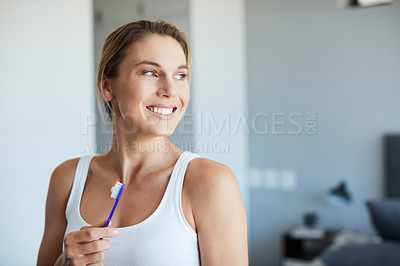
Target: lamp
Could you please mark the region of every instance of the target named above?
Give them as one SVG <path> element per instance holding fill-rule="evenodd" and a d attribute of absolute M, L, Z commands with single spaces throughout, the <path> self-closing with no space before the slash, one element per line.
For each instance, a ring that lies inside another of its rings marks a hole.
<path fill-rule="evenodd" d="M 336 206 L 347 205 L 351 203 L 352 199 L 351 193 L 349 191 L 346 186 L 346 182 L 342 181 L 336 186 L 329 190 L 326 196 L 327 201 L 332 205 Z"/>
<path fill-rule="evenodd" d="M 352 200 L 352 198 L 351 194 L 347 188 L 345 181 L 341 181 L 338 185 L 328 190 L 327 194 L 326 195 L 326 201 L 330 204 L 338 208 L 340 212 L 339 213 L 339 227 L 341 231 L 346 230 L 346 216 L 344 211 L 345 211 L 343 207 L 350 204 Z"/>
<path fill-rule="evenodd" d="M 370 7 L 374 6 L 392 4 L 393 2 L 393 0 L 344 0 L 344 4 L 351 7 Z M 341 0 L 342 2 L 343 4 L 343 0 Z"/>

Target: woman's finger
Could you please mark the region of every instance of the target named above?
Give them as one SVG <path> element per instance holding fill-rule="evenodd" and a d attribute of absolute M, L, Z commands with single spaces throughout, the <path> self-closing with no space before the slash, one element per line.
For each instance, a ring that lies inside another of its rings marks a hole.
<path fill-rule="evenodd" d="M 118 235 L 118 230 L 115 228 L 103 228 L 105 227 L 100 228 L 96 228 L 92 227 L 94 228 L 89 228 L 78 231 L 75 231 L 70 233 L 65 236 L 64 240 L 64 244 L 67 246 L 79 243 L 88 242 L 102 238 L 109 238 L 114 237 Z"/>
<path fill-rule="evenodd" d="M 79 246 L 80 250 L 80 254 L 84 254 L 85 255 L 98 252 L 105 250 L 108 250 L 111 246 L 111 244 L 109 240 L 103 239 L 101 240 L 97 240 L 85 243 Z"/>
<path fill-rule="evenodd" d="M 102 238 L 109 238 L 114 237 L 118 235 L 118 230 L 115 228 L 107 228 L 103 227 L 101 228 L 90 228 L 81 230 L 76 232 L 76 234 L 73 234 L 73 238 L 70 242 L 88 242 Z M 67 238 L 68 234 L 66 237 Z"/>
<path fill-rule="evenodd" d="M 105 256 L 103 252 L 98 252 L 90 254 L 84 256 L 82 259 L 82 264 L 85 265 L 90 265 L 98 263 L 102 263 L 104 260 Z"/>
<path fill-rule="evenodd" d="M 98 262 L 100 263 L 86 264 L 89 266 L 104 266 L 103 262 Z"/>

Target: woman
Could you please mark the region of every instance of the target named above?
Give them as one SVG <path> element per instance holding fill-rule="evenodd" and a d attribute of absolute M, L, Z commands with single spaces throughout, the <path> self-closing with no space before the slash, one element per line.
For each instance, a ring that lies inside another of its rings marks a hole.
<path fill-rule="evenodd" d="M 68 160 L 57 167 L 52 174 L 46 205 L 46 221 L 44 234 L 38 257 L 38 265 L 138 265 L 248 265 L 246 213 L 235 176 L 227 166 L 178 149 L 168 139 L 184 114 L 189 101 L 190 51 L 186 35 L 170 23 L 162 22 L 136 21 L 125 25 L 112 32 L 105 41 L 97 72 L 98 94 L 102 108 L 113 122 L 113 138 L 111 150 L 104 154 Z M 118 181 L 127 185 L 112 219 L 110 227 L 103 227 L 114 202 L 110 195 L 110 189 Z"/>

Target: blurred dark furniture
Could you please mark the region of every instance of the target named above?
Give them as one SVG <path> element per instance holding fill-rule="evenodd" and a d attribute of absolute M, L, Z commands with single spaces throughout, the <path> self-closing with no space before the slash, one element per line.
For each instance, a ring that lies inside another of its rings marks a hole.
<path fill-rule="evenodd" d="M 391 198 L 400 198 L 400 135 L 388 135 L 384 137 L 384 161 L 385 189 L 385 193 L 386 197 Z"/>
<path fill-rule="evenodd" d="M 294 259 L 304 261 L 310 261 L 314 259 L 320 255 L 327 247 L 333 243 L 335 232 L 326 231 L 322 237 L 305 237 L 307 236 L 297 237 L 299 236 L 294 237 L 290 231 L 284 234 L 282 244 L 282 249 L 283 253 L 282 255 L 283 259 Z"/>

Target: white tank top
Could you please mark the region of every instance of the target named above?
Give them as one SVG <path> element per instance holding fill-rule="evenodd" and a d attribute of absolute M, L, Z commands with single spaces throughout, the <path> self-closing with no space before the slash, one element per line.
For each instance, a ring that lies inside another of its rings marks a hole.
<path fill-rule="evenodd" d="M 197 234 L 190 226 L 184 216 L 181 205 L 181 199 L 183 183 L 186 170 L 188 164 L 192 159 L 200 157 L 196 154 L 185 151 L 180 156 L 174 167 L 164 195 L 158 207 L 148 218 L 141 222 L 132 226 L 119 228 L 119 233 L 117 237 L 108 239 L 111 241 L 111 249 L 103 251 L 105 255 L 104 266 L 122 266 L 126 265 L 141 266 L 153 266 L 157 265 L 180 266 L 190 266 L 200 265 L 200 261 Z M 72 231 L 78 230 L 84 226 L 90 226 L 82 217 L 80 211 L 80 203 L 87 176 L 90 163 L 94 155 L 90 155 L 80 158 L 76 171 L 72 188 L 66 209 L 67 226 L 65 235 Z"/>

